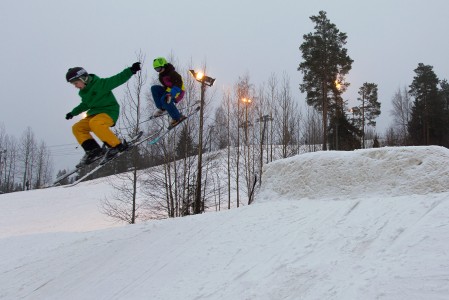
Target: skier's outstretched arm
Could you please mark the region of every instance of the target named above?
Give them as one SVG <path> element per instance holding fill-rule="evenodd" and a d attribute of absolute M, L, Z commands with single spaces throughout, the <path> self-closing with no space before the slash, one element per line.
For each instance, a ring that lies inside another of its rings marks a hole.
<path fill-rule="evenodd" d="M 129 80 L 137 71 L 140 71 L 140 64 L 141 63 L 137 62 L 130 67 L 125 69 L 121 72 L 111 77 L 107 78 L 100 79 L 101 84 L 105 90 L 112 90 L 123 84 Z"/>

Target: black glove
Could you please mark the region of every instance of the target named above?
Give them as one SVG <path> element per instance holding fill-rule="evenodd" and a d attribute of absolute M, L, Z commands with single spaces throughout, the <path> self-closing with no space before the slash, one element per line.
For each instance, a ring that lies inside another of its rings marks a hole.
<path fill-rule="evenodd" d="M 72 119 L 74 117 L 70 112 L 68 114 L 67 112 L 65 119 L 66 117 L 66 120 Z"/>
<path fill-rule="evenodd" d="M 133 74 L 135 74 L 139 71 L 141 70 L 140 64 L 141 64 L 140 62 L 136 62 L 130 67 L 130 71 L 131 70 Z"/>

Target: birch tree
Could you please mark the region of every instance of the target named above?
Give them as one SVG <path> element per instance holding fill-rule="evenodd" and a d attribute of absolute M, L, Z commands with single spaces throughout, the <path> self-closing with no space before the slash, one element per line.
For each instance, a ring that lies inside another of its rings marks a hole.
<path fill-rule="evenodd" d="M 392 127 L 389 133 L 390 139 L 392 142 L 395 135 L 391 130 L 396 131 L 399 136 L 399 140 L 397 143 L 400 145 L 407 145 L 407 140 L 408 130 L 407 128 L 411 118 L 412 102 L 411 98 L 405 86 L 403 89 L 398 88 L 393 97 L 391 102 L 392 104 L 392 108 L 390 114 L 393 118 L 394 129 Z"/>
<path fill-rule="evenodd" d="M 27 128 L 22 135 L 20 142 L 20 159 L 22 163 L 22 191 L 29 187 L 32 180 L 32 176 L 36 147 L 35 135 L 31 129 L 31 127 L 27 127 Z"/>

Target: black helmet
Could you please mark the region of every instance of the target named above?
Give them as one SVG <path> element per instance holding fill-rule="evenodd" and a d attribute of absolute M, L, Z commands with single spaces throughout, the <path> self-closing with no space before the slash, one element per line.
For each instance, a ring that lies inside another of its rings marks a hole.
<path fill-rule="evenodd" d="M 71 82 L 71 83 L 76 80 L 80 80 L 86 83 L 88 78 L 88 74 L 87 72 L 84 68 L 80 67 L 75 67 L 69 69 L 66 75 L 66 78 L 67 82 Z"/>

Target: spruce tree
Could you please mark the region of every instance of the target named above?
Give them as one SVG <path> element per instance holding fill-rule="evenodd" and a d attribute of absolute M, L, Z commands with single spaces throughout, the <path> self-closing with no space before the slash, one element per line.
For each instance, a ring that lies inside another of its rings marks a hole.
<path fill-rule="evenodd" d="M 447 110 L 441 96 L 441 92 L 438 88 L 439 80 L 437 76 L 434 72 L 432 66 L 419 63 L 417 68 L 414 71 L 416 75 L 410 87 L 409 93 L 415 99 L 413 105 L 411 117 L 408 128 L 410 138 L 413 145 L 443 145 L 447 144 Z"/>
<path fill-rule="evenodd" d="M 350 151 L 361 148 L 360 140 L 356 137 L 361 135 L 360 130 L 350 123 L 345 114 L 337 114 L 332 117 L 330 121 L 329 132 L 329 150 L 337 150 Z"/>
<path fill-rule="evenodd" d="M 178 142 L 176 146 L 176 156 L 178 159 L 188 157 L 196 154 L 197 152 L 197 148 L 194 144 L 193 139 L 188 128 L 188 126 L 183 126 L 179 136 L 179 138 Z"/>

